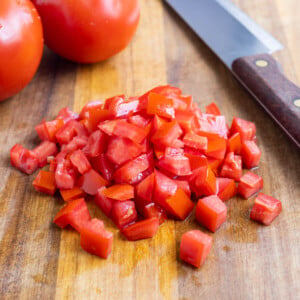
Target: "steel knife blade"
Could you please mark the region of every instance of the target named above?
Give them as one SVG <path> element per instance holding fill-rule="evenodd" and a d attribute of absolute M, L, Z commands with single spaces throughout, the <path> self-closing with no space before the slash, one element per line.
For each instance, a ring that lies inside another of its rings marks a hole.
<path fill-rule="evenodd" d="M 235 6 L 229 0 L 165 0 L 191 28 L 223 62 L 232 72 L 233 74 L 267 112 L 288 135 L 296 145 L 300 148 L 300 88 L 286 78 L 277 62 L 270 54 L 282 48 L 282 45 L 274 38 L 260 27 L 245 14 Z"/>

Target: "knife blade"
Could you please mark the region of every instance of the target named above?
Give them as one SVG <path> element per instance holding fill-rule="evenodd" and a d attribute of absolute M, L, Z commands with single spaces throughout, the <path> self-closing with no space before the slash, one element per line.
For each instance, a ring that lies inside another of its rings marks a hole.
<path fill-rule="evenodd" d="M 277 62 L 270 54 L 281 49 L 282 45 L 274 38 L 260 27 L 245 14 L 230 2 L 226 0 L 165 0 L 168 4 L 191 28 L 223 62 L 232 72 L 237 79 L 241 83 L 300 149 L 300 88 L 286 78 Z"/>

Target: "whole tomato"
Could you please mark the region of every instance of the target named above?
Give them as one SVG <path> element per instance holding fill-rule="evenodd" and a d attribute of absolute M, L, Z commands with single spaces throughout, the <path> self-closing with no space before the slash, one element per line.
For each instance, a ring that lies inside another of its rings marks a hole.
<path fill-rule="evenodd" d="M 39 65 L 42 56 L 43 48 L 43 32 L 40 18 L 34 6 L 30 0 L 1 0 L 0 3 L 0 101 L 7 99 L 20 91 L 28 84 L 34 75 Z"/>
<path fill-rule="evenodd" d="M 140 11 L 138 0 L 32 0 L 35 4 L 40 14 L 43 23 L 45 42 L 49 48 L 64 58 L 74 61 L 84 63 L 92 63 L 102 61 L 116 54 L 122 50 L 128 45 L 136 30 L 139 21 Z"/>

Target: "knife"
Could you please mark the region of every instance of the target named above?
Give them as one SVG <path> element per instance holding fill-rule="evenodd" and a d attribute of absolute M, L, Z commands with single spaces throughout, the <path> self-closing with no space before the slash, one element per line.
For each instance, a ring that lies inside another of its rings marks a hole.
<path fill-rule="evenodd" d="M 226 0 L 165 0 L 191 28 L 224 63 L 238 80 L 260 104 L 285 132 L 300 149 L 300 88 L 286 78 L 277 62 L 270 54 L 282 48 L 281 44 L 256 24 L 246 15 L 230 2 Z"/>

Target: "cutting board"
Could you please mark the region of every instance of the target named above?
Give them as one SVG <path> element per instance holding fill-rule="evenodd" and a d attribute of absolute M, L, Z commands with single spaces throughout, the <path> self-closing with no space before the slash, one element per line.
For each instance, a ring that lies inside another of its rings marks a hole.
<path fill-rule="evenodd" d="M 226 68 L 198 38 L 192 33 L 184 23 L 159 0 L 141 0 L 141 21 L 137 32 L 130 46 L 117 56 L 102 63 L 91 65 L 81 65 L 66 61 L 46 49 L 39 69 L 33 81 L 18 95 L 0 104 L 0 142 L 1 146 L 0 181 L 0 299 L 9 299 L 182 299 L 300 299 L 300 169 L 299 152 L 266 114 L 237 82 Z M 167 83 L 178 86 L 187 94 L 192 94 L 196 102 L 203 108 L 212 101 L 216 102 L 230 122 L 234 115 L 256 122 L 258 143 L 262 151 L 261 163 L 255 172 L 264 178 L 264 192 L 281 200 L 284 209 L 281 214 L 269 228 L 249 220 L 249 214 L 254 199 L 244 200 L 237 196 L 226 203 L 228 210 L 228 221 L 213 235 L 196 223 L 194 215 L 183 222 L 168 221 L 162 225 L 154 239 L 128 243 L 111 222 L 95 207 L 89 203 L 92 216 L 100 218 L 115 235 L 112 255 L 106 260 L 88 254 L 80 248 L 78 234 L 71 230 L 61 230 L 51 222 L 64 203 L 57 194 L 55 198 L 35 192 L 31 184 L 35 175 L 27 176 L 12 168 L 9 161 L 9 150 L 16 142 L 32 148 L 39 142 L 33 127 L 44 118 L 48 120 L 54 117 L 62 107 L 67 106 L 77 111 L 90 100 L 103 99 L 117 94 L 138 95 L 155 86 Z M 300 22 L 299 18 L 300 4 L 299 0 L 275 1 L 268 0 L 240 1 L 235 3 L 284 44 L 286 48 L 275 55 L 289 78 L 300 84 Z M 188 230 L 197 228 L 213 236 L 213 247 L 204 265 L 197 270 L 179 260 L 179 243 L 182 234 Z"/>

